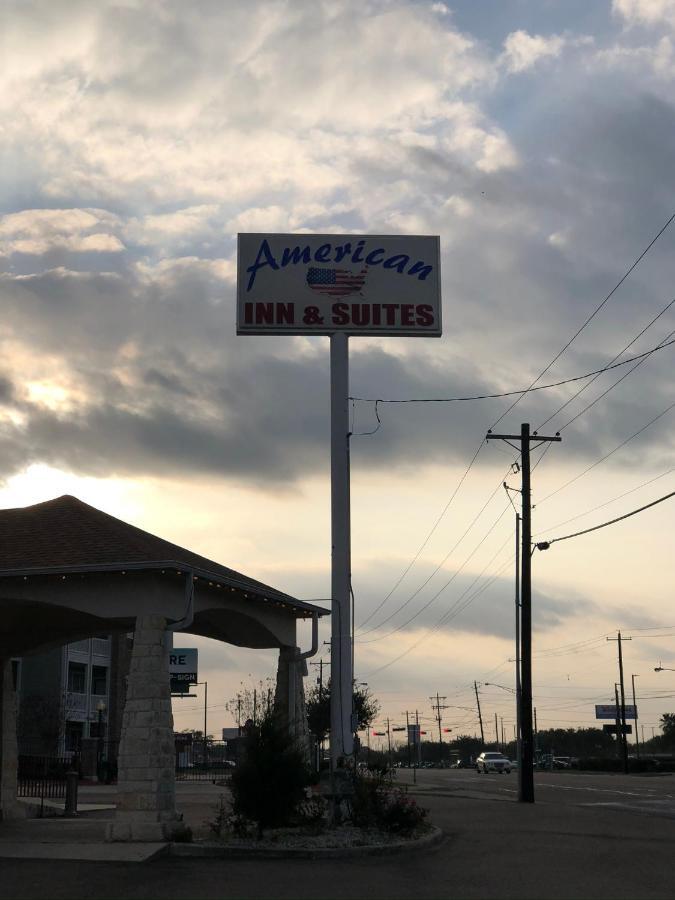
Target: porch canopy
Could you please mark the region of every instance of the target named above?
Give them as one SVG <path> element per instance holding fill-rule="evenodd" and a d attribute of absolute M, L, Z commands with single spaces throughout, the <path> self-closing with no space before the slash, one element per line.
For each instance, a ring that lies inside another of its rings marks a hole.
<path fill-rule="evenodd" d="M 296 621 L 329 611 L 299 600 L 258 581 L 107 514 L 69 495 L 31 506 L 0 511 L 0 615 L 4 626 L 0 630 L 0 657 L 16 656 L 94 635 L 133 630 L 138 615 L 159 615 L 167 619 L 167 626 L 249 648 L 278 648 L 296 645 Z"/>

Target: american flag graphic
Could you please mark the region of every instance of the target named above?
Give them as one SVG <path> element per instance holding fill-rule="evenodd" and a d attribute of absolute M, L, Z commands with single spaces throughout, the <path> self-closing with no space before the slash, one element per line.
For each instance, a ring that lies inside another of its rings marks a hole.
<path fill-rule="evenodd" d="M 359 292 L 364 285 L 367 272 L 367 268 L 363 268 L 360 273 L 353 273 L 349 271 L 340 269 L 329 269 L 314 267 L 310 267 L 307 272 L 306 280 L 308 285 L 313 291 L 333 297 L 340 297 Z"/>

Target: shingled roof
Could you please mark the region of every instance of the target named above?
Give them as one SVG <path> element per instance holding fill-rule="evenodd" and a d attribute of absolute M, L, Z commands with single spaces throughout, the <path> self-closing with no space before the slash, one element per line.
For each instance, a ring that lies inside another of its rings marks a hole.
<path fill-rule="evenodd" d="M 311 612 L 326 612 L 238 572 L 127 523 L 87 504 L 72 496 L 65 495 L 55 499 L 26 507 L 0 510 L 0 577 L 48 574 L 56 572 L 86 572 L 134 569 L 154 569 L 169 565 L 193 570 L 196 575 L 261 596 L 276 599 Z"/>

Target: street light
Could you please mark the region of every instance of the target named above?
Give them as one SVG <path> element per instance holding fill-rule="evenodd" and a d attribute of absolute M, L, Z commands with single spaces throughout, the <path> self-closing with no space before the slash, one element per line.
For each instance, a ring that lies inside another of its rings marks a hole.
<path fill-rule="evenodd" d="M 495 686 L 509 692 L 514 695 L 516 694 L 516 690 L 499 684 L 487 682 L 482 683 L 486 686 Z"/>
<path fill-rule="evenodd" d="M 654 668 L 654 671 L 656 672 L 665 671 L 663 670 L 670 671 L 675 671 L 675 668 L 664 667 L 660 665 L 659 666 Z"/>

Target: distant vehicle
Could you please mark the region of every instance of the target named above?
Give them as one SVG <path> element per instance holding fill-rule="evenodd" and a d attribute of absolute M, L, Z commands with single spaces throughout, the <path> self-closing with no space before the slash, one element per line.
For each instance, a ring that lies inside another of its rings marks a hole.
<path fill-rule="evenodd" d="M 487 752 L 483 751 L 478 757 L 476 763 L 476 768 L 478 773 L 486 774 L 493 772 L 509 774 L 512 766 L 510 760 L 498 752 Z"/>
<path fill-rule="evenodd" d="M 450 768 L 454 769 L 467 768 L 468 764 L 464 761 L 460 759 L 460 760 L 453 761 L 450 765 Z"/>
<path fill-rule="evenodd" d="M 510 760 L 511 769 L 513 770 L 517 770 L 518 768 L 518 764 L 517 760 Z"/>
<path fill-rule="evenodd" d="M 566 757 L 561 756 L 553 758 L 553 767 L 559 769 L 568 769 L 572 767 L 572 761 L 571 757 Z"/>

